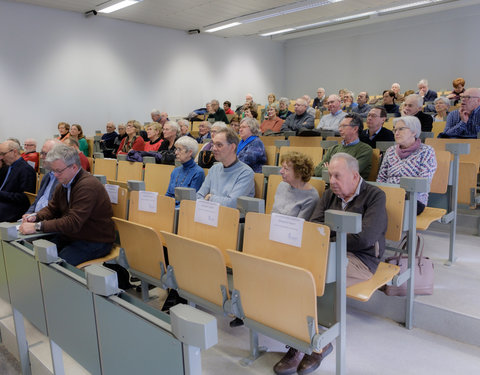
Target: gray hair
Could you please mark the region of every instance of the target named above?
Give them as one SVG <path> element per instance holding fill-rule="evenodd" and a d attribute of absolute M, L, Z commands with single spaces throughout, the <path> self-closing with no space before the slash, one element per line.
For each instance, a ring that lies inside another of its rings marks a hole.
<path fill-rule="evenodd" d="M 160 115 L 160 110 L 156 109 L 152 109 L 151 114 L 152 115 Z"/>
<path fill-rule="evenodd" d="M 421 95 L 417 94 L 409 94 L 405 99 L 411 98 L 415 99 L 417 103 L 417 107 L 421 108 L 423 105 L 423 99 Z"/>
<path fill-rule="evenodd" d="M 78 151 L 64 144 L 55 145 L 53 149 L 49 151 L 45 160 L 46 163 L 50 163 L 54 161 L 59 160 L 63 161 L 67 167 L 76 164 L 80 169 L 81 165 L 79 156 Z"/>
<path fill-rule="evenodd" d="M 299 101 L 303 103 L 303 106 L 304 104 L 307 108 L 309 105 L 309 104 L 305 98 L 303 97 L 298 98 L 296 101 Z"/>
<path fill-rule="evenodd" d="M 283 103 L 287 105 L 288 106 L 290 102 L 291 101 L 287 98 L 285 97 L 283 97 L 279 99 L 279 103 Z"/>
<path fill-rule="evenodd" d="M 167 125 L 168 125 L 175 129 L 176 130 L 176 134 L 177 138 L 181 133 L 181 131 L 180 127 L 177 122 L 171 121 L 167 121 L 164 126 Z"/>
<path fill-rule="evenodd" d="M 340 152 L 335 154 L 331 157 L 330 164 L 335 160 L 338 159 L 343 159 L 346 163 L 349 170 L 355 173 L 359 173 L 359 164 L 357 159 L 351 155 L 343 152 Z"/>
<path fill-rule="evenodd" d="M 252 134 L 253 135 L 259 135 L 260 133 L 260 129 L 258 121 L 255 119 L 246 117 L 240 121 L 240 126 L 243 122 L 244 123 L 249 127 Z"/>
<path fill-rule="evenodd" d="M 447 98 L 443 96 L 442 96 L 440 97 L 439 97 L 434 100 L 434 104 L 436 104 L 441 101 L 449 107 L 450 105 L 450 100 Z"/>
<path fill-rule="evenodd" d="M 399 122 L 403 122 L 407 128 L 409 128 L 414 134 L 415 132 L 415 139 L 419 138 L 421 131 L 421 125 L 420 121 L 417 117 L 413 116 L 402 116 L 404 117 L 395 118 L 393 121 L 393 128 L 395 129 L 397 123 Z"/>
<path fill-rule="evenodd" d="M 212 99 L 210 102 L 210 104 L 214 104 L 219 105 L 219 101 L 216 99 Z"/>
<path fill-rule="evenodd" d="M 189 127 L 190 125 L 189 121 L 185 119 L 180 119 L 176 121 L 178 122 L 177 123 L 181 128 L 181 126 L 185 126 Z"/>
<path fill-rule="evenodd" d="M 196 155 L 198 151 L 199 146 L 197 141 L 193 138 L 188 136 L 181 136 L 175 143 L 176 147 L 180 146 L 184 147 L 187 151 L 192 151 L 192 157 L 193 159 Z"/>
<path fill-rule="evenodd" d="M 218 132 L 219 130 L 227 128 L 227 124 L 226 126 L 225 122 L 217 121 L 219 122 L 215 122 L 212 126 L 211 124 L 211 129 L 215 128 L 215 132 L 216 131 Z"/>
<path fill-rule="evenodd" d="M 426 79 L 422 79 L 418 82 L 417 86 L 420 85 L 424 85 L 428 87 L 428 80 Z"/>
<path fill-rule="evenodd" d="M 8 138 L 6 142 L 10 150 L 15 150 L 19 153 L 20 153 L 21 147 L 19 140 L 15 138 Z"/>

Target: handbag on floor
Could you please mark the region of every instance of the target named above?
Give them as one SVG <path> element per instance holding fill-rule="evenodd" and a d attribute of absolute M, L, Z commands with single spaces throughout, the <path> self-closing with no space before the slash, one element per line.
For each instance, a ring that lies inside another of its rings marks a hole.
<path fill-rule="evenodd" d="M 417 233 L 417 246 L 415 258 L 414 295 L 429 295 L 433 294 L 434 276 L 434 268 L 433 261 L 429 258 L 423 256 L 424 242 L 424 237 Z M 389 257 L 384 262 L 397 265 L 400 267 L 400 273 L 405 272 L 408 266 L 408 255 L 397 252 L 393 257 Z M 407 292 L 407 285 L 408 281 L 399 286 L 387 285 L 385 288 L 385 293 L 390 296 L 405 296 Z M 402 240 L 400 246 L 401 249 L 406 250 L 407 246 L 407 235 Z"/>

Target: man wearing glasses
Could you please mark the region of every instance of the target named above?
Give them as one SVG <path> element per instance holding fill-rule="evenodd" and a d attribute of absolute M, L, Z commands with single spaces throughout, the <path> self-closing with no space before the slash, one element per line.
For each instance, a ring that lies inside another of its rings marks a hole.
<path fill-rule="evenodd" d="M 368 113 L 366 121 L 367 129 L 363 130 L 360 135 L 360 140 L 365 143 L 369 145 L 373 148 L 376 148 L 376 141 L 394 141 L 394 135 L 392 131 L 382 126 L 386 120 L 387 116 L 386 109 L 382 106 L 374 106 Z"/>
<path fill-rule="evenodd" d="M 477 135 L 480 131 L 480 88 L 470 88 L 460 95 L 461 99 L 461 105 L 460 109 L 453 111 L 448 114 L 446 125 L 443 133 L 438 134 L 440 138 L 477 138 Z"/>
<path fill-rule="evenodd" d="M 0 144 L 0 160 L 7 168 L 5 177 L 0 184 L 0 222 L 10 221 L 9 222 L 18 220 L 30 205 L 28 197 L 23 192 L 35 193 L 36 179 L 36 174 L 34 168 L 27 163 L 20 155 L 20 145 L 13 141 L 6 141 Z"/>
<path fill-rule="evenodd" d="M 302 98 L 298 98 L 294 106 L 295 112 L 288 116 L 284 122 L 282 126 L 281 131 L 296 131 L 297 133 L 302 129 L 314 129 L 314 116 L 308 113 L 307 108 L 308 108 L 308 104 L 306 100 Z"/>
<path fill-rule="evenodd" d="M 24 151 L 21 156 L 28 163 L 38 172 L 39 162 L 39 154 L 36 150 L 37 143 L 35 139 L 31 138 L 27 138 L 24 142 Z"/>
<path fill-rule="evenodd" d="M 338 95 L 333 94 L 329 96 L 326 102 L 327 108 L 330 114 L 325 115 L 321 118 L 317 129 L 322 130 L 331 130 L 335 131 L 335 133 L 339 134 L 339 126 L 341 122 L 345 117 L 346 113 L 341 110 L 341 101 Z"/>
<path fill-rule="evenodd" d="M 112 219 L 113 213 L 109 197 L 104 187 L 97 179 L 81 168 L 78 152 L 74 149 L 63 144 L 58 144 L 47 155 L 45 161 L 59 182 L 48 205 L 32 216 L 24 215 L 19 231 L 24 234 L 30 234 L 38 231 L 59 233 L 50 240 L 56 244 L 60 257 L 70 264 L 75 266 L 86 261 L 106 256 L 110 252 L 115 236 L 115 227 Z"/>

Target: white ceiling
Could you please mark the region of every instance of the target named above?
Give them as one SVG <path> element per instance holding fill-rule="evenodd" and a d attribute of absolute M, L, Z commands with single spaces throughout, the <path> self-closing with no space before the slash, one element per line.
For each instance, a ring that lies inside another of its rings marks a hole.
<path fill-rule="evenodd" d="M 184 30 L 199 29 L 202 33 L 208 26 L 224 23 L 229 20 L 296 3 L 300 1 L 276 0 L 143 0 L 142 2 L 107 15 L 99 13 L 96 17 L 107 17 L 163 27 Z M 419 1 L 415 0 L 400 1 L 396 0 L 345 0 L 315 8 L 249 23 L 212 33 L 212 35 L 224 37 L 236 37 L 257 36 L 262 33 L 348 16 L 355 14 L 378 10 Z M 14 0 L 14 1 L 76 12 L 83 14 L 90 10 L 97 10 L 109 5 L 119 2 L 119 0 Z M 451 2 L 426 7 L 408 12 L 399 12 L 392 15 L 387 15 L 388 19 L 404 17 L 414 14 L 435 12 L 439 10 L 469 5 L 480 1 L 470 0 L 451 0 Z M 315 28 L 315 29 L 273 37 L 284 40 L 326 31 L 329 27 Z M 381 17 L 373 16 L 363 20 L 344 23 L 340 26 L 343 28 L 365 23 L 379 22 Z M 305 0 L 300 3 L 310 2 Z"/>

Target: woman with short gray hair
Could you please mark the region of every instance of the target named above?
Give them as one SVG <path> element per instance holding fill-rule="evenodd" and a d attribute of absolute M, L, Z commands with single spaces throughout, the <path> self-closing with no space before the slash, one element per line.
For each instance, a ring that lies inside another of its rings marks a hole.
<path fill-rule="evenodd" d="M 197 192 L 204 181 L 205 175 L 203 169 L 195 163 L 194 158 L 198 150 L 198 144 L 196 140 L 187 136 L 181 136 L 175 143 L 175 152 L 176 160 L 183 164 L 172 171 L 168 188 L 165 196 L 175 197 L 175 187 L 185 187 L 194 188 Z M 178 207 L 180 202 L 176 202 L 176 206 Z"/>
<path fill-rule="evenodd" d="M 401 177 L 421 177 L 426 178 L 431 182 L 437 167 L 435 152 L 432 147 L 422 143 L 419 137 L 421 132 L 421 125 L 419 119 L 414 116 L 404 116 L 393 120 L 393 129 L 396 145 L 388 148 L 384 156 L 377 178 L 377 182 L 398 184 Z M 417 194 L 417 216 L 423 211 L 428 202 L 428 192 Z"/>
<path fill-rule="evenodd" d="M 167 121 L 163 127 L 163 135 L 164 139 L 162 143 L 158 149 L 158 153 L 160 153 L 161 157 L 161 164 L 175 165 L 175 143 L 178 138 L 180 134 L 180 126 L 176 122 L 172 121 Z"/>
<path fill-rule="evenodd" d="M 237 148 L 237 156 L 239 160 L 250 166 L 255 173 L 261 173 L 262 169 L 262 165 L 266 164 L 266 154 L 264 145 L 258 136 L 260 132 L 258 121 L 255 119 L 245 117 L 240 123 L 240 128 L 239 132 L 241 140 Z"/>
<path fill-rule="evenodd" d="M 436 113 L 433 117 L 434 122 L 438 122 L 445 121 L 448 115 L 448 110 L 450 106 L 450 100 L 445 97 L 441 96 L 443 97 L 439 97 L 434 100 L 435 111 Z"/>
<path fill-rule="evenodd" d="M 288 108 L 290 102 L 288 98 L 284 97 L 282 97 L 279 101 L 279 112 L 278 117 L 279 117 L 283 120 L 284 120 L 292 113 Z"/>

